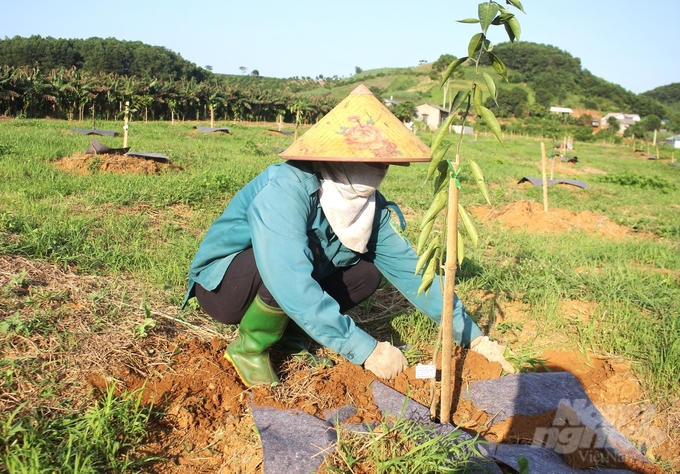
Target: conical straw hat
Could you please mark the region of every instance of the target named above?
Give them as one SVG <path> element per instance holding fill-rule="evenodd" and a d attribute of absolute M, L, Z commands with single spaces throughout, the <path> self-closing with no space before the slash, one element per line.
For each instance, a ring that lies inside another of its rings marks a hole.
<path fill-rule="evenodd" d="M 326 115 L 283 152 L 278 156 L 287 160 L 338 161 L 378 162 L 399 164 L 411 162 L 423 162 L 430 161 L 430 152 L 428 147 L 413 133 L 363 85 L 360 85 Z"/>

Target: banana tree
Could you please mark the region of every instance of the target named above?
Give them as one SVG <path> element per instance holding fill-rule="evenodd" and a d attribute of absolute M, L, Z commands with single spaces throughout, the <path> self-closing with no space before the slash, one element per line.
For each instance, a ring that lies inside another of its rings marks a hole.
<path fill-rule="evenodd" d="M 10 66 L 2 65 L 0 68 L 0 114 L 4 113 L 9 114 L 13 113 L 14 111 L 12 106 L 15 100 L 19 98 L 20 94 L 17 89 L 17 78 L 19 74 L 19 70 Z"/>
<path fill-rule="evenodd" d="M 51 85 L 39 67 L 23 67 L 20 71 L 20 76 L 22 87 L 23 106 L 22 113 L 26 117 L 39 115 L 44 108 L 44 104 L 50 102 L 54 103 L 55 100 L 51 90 Z"/>
<path fill-rule="evenodd" d="M 493 113 L 483 105 L 483 87 L 495 101 L 498 89 L 492 76 L 480 70 L 480 61 L 485 57 L 489 59 L 495 71 L 507 81 L 506 67 L 502 60 L 492 52 L 493 46 L 486 36 L 490 26 L 503 26 L 511 42 L 519 41 L 521 31 L 519 22 L 513 13 L 496 1 L 490 0 L 478 5 L 478 18 L 460 19 L 460 23 L 479 24 L 481 31 L 473 36 L 468 45 L 468 55 L 452 61 L 441 78 L 440 86 L 444 87 L 456 70 L 464 64 L 474 64 L 475 72 L 470 88 L 464 91 L 458 91 L 452 101 L 449 117 L 443 122 L 433 138 L 431 149 L 431 161 L 427 175 L 428 181 L 432 179 L 434 193 L 432 202 L 421 222 L 421 232 L 418 239 L 417 251 L 420 256 L 416 270 L 417 275 L 422 271 L 422 282 L 418 292 L 428 291 L 437 275 L 443 276 L 443 305 L 441 323 L 442 359 L 440 413 L 440 421 L 447 424 L 451 419 L 451 404 L 452 316 L 453 312 L 456 266 L 462 262 L 464 254 L 463 241 L 458 228 L 459 217 L 473 244 L 477 244 L 477 232 L 469 215 L 459 203 L 460 180 L 463 130 L 473 107 L 478 121 L 483 120 L 502 144 L 501 128 Z M 489 195 L 481 169 L 474 161 L 468 159 L 467 162 L 478 186 L 486 200 L 490 203 Z M 452 143 L 445 143 L 444 139 L 454 121 L 459 115 L 462 120 L 461 130 L 454 148 Z M 519 0 L 505 0 L 506 4 L 525 12 Z M 438 220 L 444 232 L 436 230 Z M 450 150 L 455 155 L 453 160 L 448 158 Z"/>

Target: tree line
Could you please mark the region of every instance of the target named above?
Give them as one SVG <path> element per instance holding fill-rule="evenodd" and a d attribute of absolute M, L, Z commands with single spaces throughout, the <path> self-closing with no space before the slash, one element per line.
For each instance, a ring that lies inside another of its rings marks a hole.
<path fill-rule="evenodd" d="M 285 121 L 299 120 L 303 123 L 312 123 L 335 106 L 336 101 L 321 97 L 301 97 L 299 92 L 318 86 L 315 82 L 302 79 L 289 80 L 260 77 L 221 76 L 199 67 L 166 48 L 113 39 L 90 38 L 86 40 L 31 37 L 0 40 L 0 114 L 16 117 L 74 119 L 82 120 L 89 116 L 109 120 L 121 119 L 127 103 L 131 111 L 145 120 L 204 120 L 212 117 L 219 120 L 274 121 L 281 119 Z"/>
<path fill-rule="evenodd" d="M 27 38 L 17 36 L 0 40 L 0 64 L 17 68 L 25 66 L 37 66 L 46 71 L 63 68 L 68 69 L 75 68 L 87 74 L 115 74 L 125 76 L 148 76 L 177 81 L 181 78 L 193 78 L 199 82 L 210 78 L 210 71 L 184 59 L 178 54 L 164 47 L 148 45 L 138 41 L 126 41 L 113 38 L 63 39 L 34 35 Z"/>
<path fill-rule="evenodd" d="M 74 67 L 45 70 L 37 66 L 14 67 L 3 64 L 0 68 L 0 114 L 16 117 L 80 120 L 91 117 L 108 120 L 116 120 L 121 118 L 127 103 L 131 111 L 143 120 L 205 120 L 213 117 L 217 120 L 274 121 L 281 120 L 289 122 L 296 118 L 303 123 L 313 123 L 335 106 L 337 101 L 324 97 L 302 97 L 294 91 L 299 88 L 299 84 L 292 81 L 288 85 L 274 88 L 261 86 L 255 81 L 248 85 L 241 84 L 230 85 L 218 77 L 208 80 L 199 81 L 194 77 L 182 77 L 176 80 L 146 76 L 142 77 L 99 72 L 93 73 Z"/>

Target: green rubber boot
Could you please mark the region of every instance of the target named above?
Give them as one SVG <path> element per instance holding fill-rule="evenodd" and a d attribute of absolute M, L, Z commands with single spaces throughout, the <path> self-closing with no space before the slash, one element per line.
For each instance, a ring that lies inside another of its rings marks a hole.
<path fill-rule="evenodd" d="M 279 340 L 284 332 L 289 321 L 288 317 L 282 309 L 268 306 L 257 295 L 253 302 L 244 315 L 240 323 L 237 339 L 228 345 L 224 356 L 235 368 L 240 378 L 246 387 L 250 387 L 260 384 L 279 385 L 280 381 L 274 370 L 269 357 L 269 348 Z"/>
<path fill-rule="evenodd" d="M 313 354 L 309 351 L 309 346 L 311 339 L 295 322 L 291 320 L 288 325 L 282 337 L 274 346 L 275 349 L 285 354 L 291 355 L 296 359 L 301 360 L 311 366 L 319 368 L 326 368 L 334 366 L 333 362 L 330 358 L 317 356 Z"/>

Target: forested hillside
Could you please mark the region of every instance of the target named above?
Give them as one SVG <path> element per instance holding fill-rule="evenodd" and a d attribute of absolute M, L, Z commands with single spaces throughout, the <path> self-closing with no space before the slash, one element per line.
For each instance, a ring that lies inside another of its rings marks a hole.
<path fill-rule="evenodd" d="M 680 113 L 680 83 L 673 83 L 668 85 L 659 87 L 643 93 L 642 95 L 655 99 L 667 106 L 672 108 Z"/>
<path fill-rule="evenodd" d="M 573 101 L 575 96 L 580 96 L 583 108 L 599 110 L 617 109 L 621 111 L 636 113 L 641 116 L 656 115 L 663 118 L 666 114 L 664 107 L 652 96 L 635 94 L 618 85 L 606 81 L 593 75 L 590 71 L 582 69 L 580 59 L 574 57 L 568 53 L 552 46 L 528 42 L 502 43 L 494 46 L 494 53 L 499 56 L 510 70 L 509 79 L 511 83 L 525 82 L 534 90 L 536 102 L 545 107 L 565 103 L 570 97 Z"/>
<path fill-rule="evenodd" d="M 0 65 L 9 66 L 16 68 L 37 66 L 44 71 L 62 68 L 69 69 L 74 67 L 84 72 L 92 74 L 116 74 L 126 76 L 148 76 L 176 80 L 184 78 L 201 81 L 208 78 L 210 72 L 184 59 L 180 55 L 160 46 L 151 46 L 138 41 L 124 41 L 113 38 L 60 39 L 35 35 L 28 38 L 16 36 L 10 39 L 0 40 Z"/>

